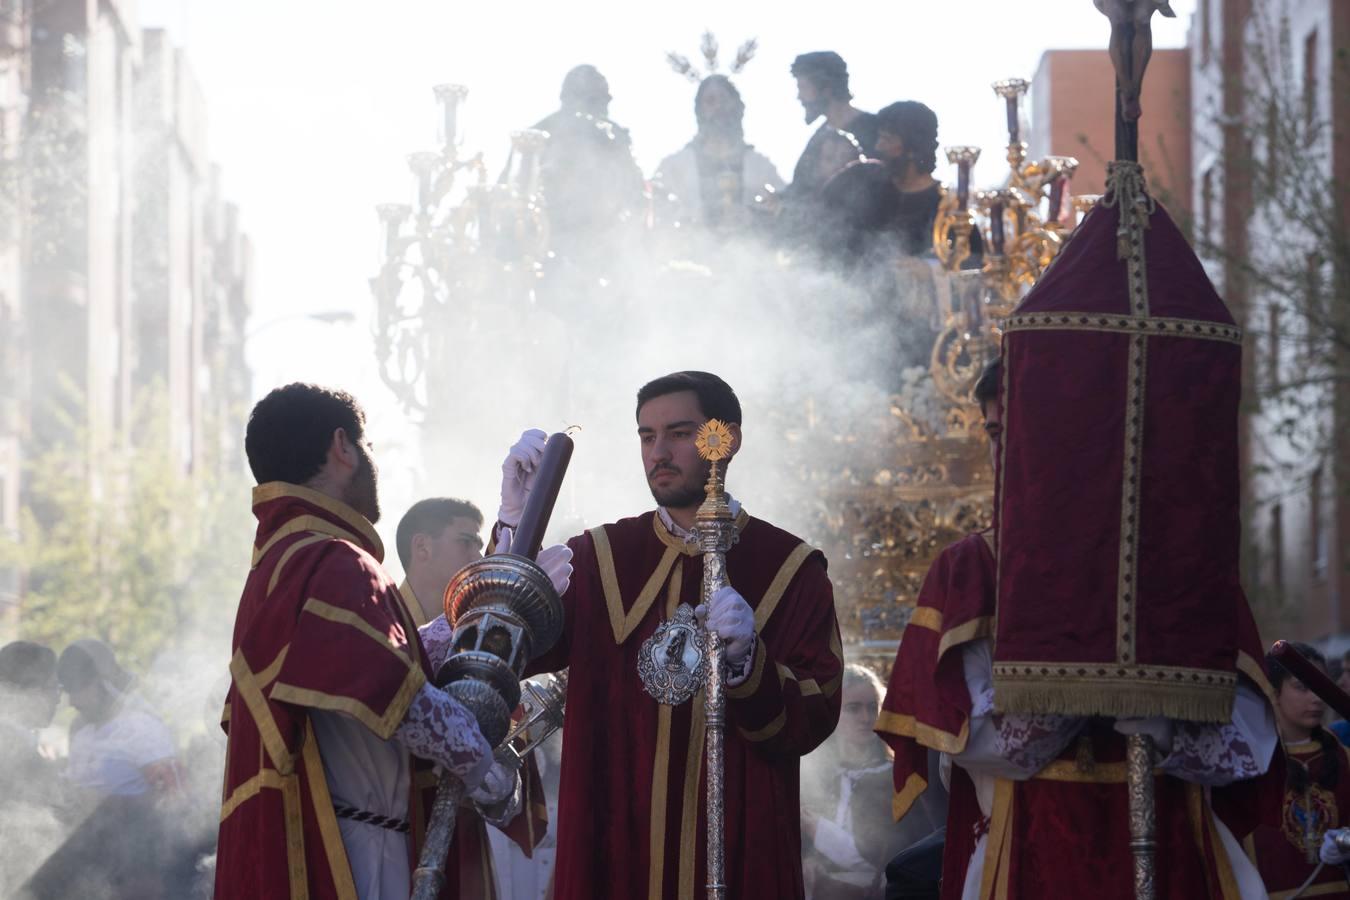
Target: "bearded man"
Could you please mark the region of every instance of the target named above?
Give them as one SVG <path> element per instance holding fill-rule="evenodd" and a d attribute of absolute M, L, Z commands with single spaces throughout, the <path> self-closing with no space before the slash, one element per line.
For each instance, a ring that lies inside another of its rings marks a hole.
<path fill-rule="evenodd" d="M 799 538 L 749 514 L 728 496 L 739 537 L 725 558 L 729 584 L 702 606 L 700 553 L 692 531 L 710 468 L 695 448 L 696 431 L 712 417 L 729 425 L 735 452 L 741 444 L 741 405 L 727 382 L 710 373 L 685 371 L 658 378 L 639 390 L 636 406 L 640 457 L 657 509 L 593 529 L 570 540 L 575 573 L 564 599 L 564 632 L 554 649 L 531 666 L 536 673 L 570 667 L 559 799 L 558 861 L 553 896 L 558 900 L 691 897 L 706 884 L 704 742 L 706 726 L 702 691 L 681 706 L 662 705 L 647 694 L 638 673 L 639 647 L 685 603 L 725 642 L 728 667 L 724 766 L 726 880 L 728 897 L 800 898 L 804 895 L 800 857 L 799 759 L 831 734 L 839 716 L 842 652 L 825 558 Z M 516 524 L 542 453 L 543 432 L 527 432 L 506 460 L 499 527 Z"/>

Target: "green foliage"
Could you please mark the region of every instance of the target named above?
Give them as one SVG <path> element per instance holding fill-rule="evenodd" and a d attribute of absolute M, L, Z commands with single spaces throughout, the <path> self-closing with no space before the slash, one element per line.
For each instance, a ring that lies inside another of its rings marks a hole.
<path fill-rule="evenodd" d="M 23 637 L 59 648 L 80 637 L 94 636 L 109 642 L 128 669 L 143 670 L 164 648 L 205 636 L 228 647 L 229 629 L 248 555 L 251 532 L 247 482 L 242 473 L 225 473 L 216 460 L 208 460 L 190 475 L 172 450 L 172 423 L 164 389 L 145 390 L 133 411 L 130 446 L 102 448 L 87 426 L 75 391 L 69 391 L 62 439 L 29 460 L 27 501 L 17 538 L 0 538 L 0 565 L 17 565 L 26 576 L 18 628 Z"/>

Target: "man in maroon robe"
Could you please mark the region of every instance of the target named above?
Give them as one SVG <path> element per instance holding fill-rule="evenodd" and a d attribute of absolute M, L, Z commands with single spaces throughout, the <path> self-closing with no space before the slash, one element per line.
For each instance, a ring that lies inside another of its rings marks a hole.
<path fill-rule="evenodd" d="M 246 452 L 257 482 L 252 503 L 259 522 L 252 562 L 235 622 L 230 688 L 222 720 L 228 739 L 215 886 L 216 898 L 406 898 L 410 892 L 411 866 L 423 833 L 420 788 L 430 779 L 433 762 L 464 780 L 475 801 L 490 809 L 517 797 L 512 780 L 501 777 L 472 715 L 429 682 L 432 670 L 410 613 L 380 563 L 384 549 L 371 524 L 380 517 L 376 473 L 364 434 L 365 415 L 351 395 L 306 384 L 293 384 L 273 391 L 254 408 L 247 427 Z M 459 896 L 460 861 L 452 850 L 444 898 Z M 470 872 L 468 896 L 479 896 L 482 873 Z"/>
<path fill-rule="evenodd" d="M 727 422 L 739 447 L 741 412 L 735 393 L 721 379 L 706 372 L 681 372 L 658 379 L 639 391 L 637 413 L 642 463 L 658 509 L 586 531 L 572 540 L 574 575 L 564 601 L 564 634 L 553 651 L 535 663 L 535 672 L 570 668 L 560 788 L 555 900 L 691 897 L 705 888 L 705 716 L 702 691 L 681 706 L 663 706 L 647 694 L 637 671 L 639 647 L 682 604 L 699 607 L 702 564 L 691 531 L 709 470 L 695 449 L 695 433 L 711 417 Z M 839 714 L 842 650 L 825 560 L 820 552 L 730 501 L 740 539 L 726 555 L 729 583 L 700 614 L 726 643 L 729 669 L 725 742 L 725 848 L 728 897 L 802 898 L 798 781 L 799 759 L 831 734 Z M 514 525 L 542 448 L 542 432 L 528 432 L 507 458 L 500 523 Z"/>

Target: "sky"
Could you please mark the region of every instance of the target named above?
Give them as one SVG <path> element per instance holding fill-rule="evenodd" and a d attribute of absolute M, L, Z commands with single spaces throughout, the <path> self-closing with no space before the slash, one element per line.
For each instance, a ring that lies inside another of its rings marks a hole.
<path fill-rule="evenodd" d="M 528 126 L 556 108 L 562 75 L 579 62 L 597 65 L 611 83 L 613 119 L 631 130 L 636 159 L 647 174 L 693 135 L 693 84 L 669 70 L 664 56 L 670 50 L 697 60 L 700 35 L 710 28 L 722 43 L 725 61 L 746 38 L 758 38 L 759 54 L 736 80 L 747 106 L 745 135 L 787 176 L 813 128 L 804 123 L 788 68 L 797 53 L 831 48 L 847 59 L 856 106 L 872 111 L 898 99 L 920 99 L 938 112 L 942 145 L 974 144 L 986 150 L 975 180 L 998 179 L 1006 139 L 1002 108 L 989 83 L 1004 77 L 1031 77 L 1045 49 L 1107 47 L 1110 26 L 1089 0 L 1055 0 L 1034 9 L 997 0 L 940 3 L 899 0 L 870 13 L 865 5 L 691 1 L 660 6 L 611 0 L 565 3 L 524 0 L 506 4 L 332 0 L 139 0 L 142 27 L 163 27 L 186 53 L 206 99 L 210 154 L 223 168 L 226 194 L 238 204 L 255 252 L 255 301 L 249 349 L 257 397 L 279 384 L 302 379 L 347 387 L 366 403 L 376 440 L 395 454 L 416 439 L 373 366 L 368 279 L 378 270 L 380 244 L 374 206 L 383 201 L 408 202 L 412 188 L 404 157 L 412 151 L 435 148 L 437 112 L 431 86 L 448 82 L 466 84 L 470 94 L 461 114 L 465 151 L 483 152 L 494 175 L 505 158 L 511 131 Z M 1184 46 L 1195 0 L 1173 0 L 1178 19 L 1154 19 L 1155 46 Z M 349 310 L 356 321 L 328 326 L 305 318 L 304 313 Z"/>

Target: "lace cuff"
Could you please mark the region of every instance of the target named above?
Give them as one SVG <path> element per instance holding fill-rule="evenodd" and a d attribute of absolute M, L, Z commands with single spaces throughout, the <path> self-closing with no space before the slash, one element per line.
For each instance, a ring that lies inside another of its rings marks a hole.
<path fill-rule="evenodd" d="M 758 637 L 752 633 L 748 652 L 739 666 L 727 665 L 727 672 L 726 687 L 737 687 L 745 682 L 753 670 Z"/>
<path fill-rule="evenodd" d="M 1161 767 L 1166 773 L 1199 785 L 1218 786 L 1259 776 L 1263 771 L 1251 747 L 1240 730 L 1230 722 L 1221 725 L 1179 721 L 1175 725 L 1171 751 L 1162 761 Z"/>
<path fill-rule="evenodd" d="M 1058 757 L 1085 722 L 1081 718 L 1049 714 L 1017 715 L 996 713 L 990 717 L 995 730 L 994 746 L 996 753 L 1018 769 L 1033 774 Z"/>
<path fill-rule="evenodd" d="M 427 624 L 417 630 L 433 674 L 437 673 L 450 653 L 452 633 L 452 628 L 443 614 L 438 616 Z"/>
<path fill-rule="evenodd" d="M 474 718 L 464 707 L 443 691 L 429 684 L 424 684 L 414 698 L 402 722 L 393 734 L 393 739 L 414 756 L 435 762 L 445 771 L 458 777 L 470 791 L 481 782 L 493 762 L 492 750 L 481 734 Z"/>

